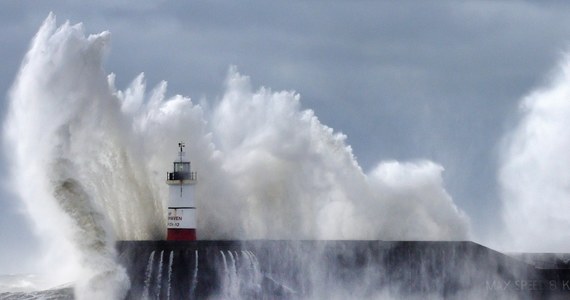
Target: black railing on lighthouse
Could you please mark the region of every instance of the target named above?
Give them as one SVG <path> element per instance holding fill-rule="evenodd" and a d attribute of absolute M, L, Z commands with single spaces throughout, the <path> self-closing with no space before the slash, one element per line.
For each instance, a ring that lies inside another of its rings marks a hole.
<path fill-rule="evenodd" d="M 187 180 L 196 181 L 197 179 L 197 172 L 167 172 L 167 180 Z"/>

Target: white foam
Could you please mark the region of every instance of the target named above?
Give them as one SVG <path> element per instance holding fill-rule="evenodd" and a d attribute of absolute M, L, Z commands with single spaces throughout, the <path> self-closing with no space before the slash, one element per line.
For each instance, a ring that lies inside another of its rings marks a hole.
<path fill-rule="evenodd" d="M 503 218 L 506 229 L 506 236 L 502 239 L 510 241 L 503 247 L 510 251 L 543 252 L 570 252 L 570 219 L 568 215 L 570 208 L 570 137 L 569 133 L 570 123 L 570 56 L 566 55 L 548 83 L 532 92 L 520 102 L 520 119 L 516 127 L 506 135 L 503 145 L 500 173 L 500 181 L 502 189 L 503 209 Z"/>
<path fill-rule="evenodd" d="M 161 83 L 148 94 L 142 73 L 124 92 L 114 86 L 115 75 L 105 76 L 101 63 L 110 35 L 106 32 L 86 37 L 81 26 L 67 23 L 57 28 L 51 15 L 40 29 L 26 57 L 10 94 L 10 104 L 5 125 L 5 144 L 9 149 L 14 190 L 27 205 L 29 214 L 37 223 L 38 232 L 59 255 L 47 260 L 67 278 L 76 278 L 82 273 L 94 278 L 106 272 L 115 272 L 118 279 L 122 269 L 115 264 L 114 239 L 161 239 L 165 236 L 167 188 L 164 177 L 176 155 L 176 145 L 181 140 L 186 142 L 188 155 L 199 174 L 196 190 L 199 237 L 205 239 L 289 238 L 294 239 L 468 239 L 468 219 L 455 205 L 443 187 L 441 166 L 429 161 L 405 162 L 383 162 L 367 175 L 361 170 L 344 135 L 322 124 L 311 110 L 301 109 L 300 96 L 292 91 L 272 91 L 268 88 L 253 89 L 248 77 L 239 74 L 235 68 L 230 69 L 224 94 L 208 114 L 188 98 L 181 96 L 166 97 L 166 83 Z"/>

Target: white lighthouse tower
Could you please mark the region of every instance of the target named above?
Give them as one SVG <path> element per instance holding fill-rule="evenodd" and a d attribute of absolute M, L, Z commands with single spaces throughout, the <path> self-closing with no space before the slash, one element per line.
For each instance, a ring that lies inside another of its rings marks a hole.
<path fill-rule="evenodd" d="M 171 241 L 174 240 L 196 240 L 197 236 L 196 231 L 196 205 L 194 197 L 194 189 L 197 178 L 196 172 L 191 172 L 191 162 L 185 159 L 185 153 L 182 149 L 186 146 L 182 142 L 178 144 L 180 149 L 179 155 L 179 159 L 173 163 L 173 172 L 168 172 L 166 182 L 169 186 L 168 218 L 167 231 L 167 240 Z"/>

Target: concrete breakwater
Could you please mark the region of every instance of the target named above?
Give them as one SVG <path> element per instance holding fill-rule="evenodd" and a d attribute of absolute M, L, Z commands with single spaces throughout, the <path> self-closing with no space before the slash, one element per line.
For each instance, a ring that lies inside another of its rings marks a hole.
<path fill-rule="evenodd" d="M 472 242 L 428 242 L 412 241 L 398 242 L 376 241 L 309 241 L 254 240 L 250 241 L 197 241 L 185 242 L 163 241 L 121 241 L 116 244 L 121 264 L 126 267 L 131 280 L 130 299 L 235 298 L 261 299 L 268 298 L 331 298 L 356 297 L 361 298 L 430 296 L 449 299 L 514 297 L 532 299 L 561 296 L 570 296 L 570 271 L 565 264 L 551 264 L 549 269 L 535 266 L 527 254 L 524 259 L 506 255 Z"/>

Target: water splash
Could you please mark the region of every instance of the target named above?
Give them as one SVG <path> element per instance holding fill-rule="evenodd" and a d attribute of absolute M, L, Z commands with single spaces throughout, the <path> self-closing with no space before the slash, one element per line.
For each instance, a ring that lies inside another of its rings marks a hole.
<path fill-rule="evenodd" d="M 248 274 L 247 279 L 249 279 L 247 283 L 249 289 L 256 290 L 260 290 L 261 288 L 260 284 L 263 278 L 263 274 L 261 272 L 260 266 L 256 256 L 250 251 L 242 251 L 242 255 L 245 256 L 245 261 L 248 263 L 244 266 Z"/>
<path fill-rule="evenodd" d="M 242 251 L 239 253 L 236 251 L 220 251 L 223 264 L 223 277 L 221 280 L 221 297 L 224 299 L 242 299 L 260 296 L 262 291 L 261 284 L 263 277 L 257 261 L 254 254 L 246 251 Z"/>
<path fill-rule="evenodd" d="M 144 289 L 142 299 L 149 299 L 149 294 L 151 282 L 151 278 L 153 274 L 153 265 L 155 253 L 153 250 L 149 256 L 149 257 L 145 273 Z"/>
<path fill-rule="evenodd" d="M 545 252 L 570 252 L 570 219 L 568 215 L 570 208 L 570 157 L 567 153 L 570 148 L 570 136 L 568 132 L 570 125 L 570 55 L 567 54 L 547 85 L 537 89 L 524 98 L 520 105 L 520 119 L 515 129 L 506 136 L 503 144 L 500 174 L 503 204 L 503 217 L 507 236 L 503 238 L 511 243 L 503 247 L 518 251 Z"/>
<path fill-rule="evenodd" d="M 29 213 L 36 222 L 38 234 L 45 238 L 49 263 L 45 268 L 51 270 L 54 280 L 76 281 L 76 298 L 122 298 L 129 289 L 129 281 L 123 268 L 117 265 L 114 247 L 115 234 L 105 206 L 97 187 L 105 184 L 99 176 L 91 177 L 92 173 L 101 170 L 102 160 L 88 161 L 80 154 L 94 150 L 84 146 L 93 143 L 98 144 L 98 148 L 109 150 L 107 141 L 113 141 L 113 137 L 101 132 L 95 135 L 90 143 L 85 143 L 90 127 L 100 123 L 116 125 L 115 114 L 101 113 L 115 105 L 103 99 L 93 103 L 89 99 L 99 99 L 107 85 L 100 68 L 102 52 L 109 39 L 109 34 L 105 32 L 87 37 L 83 37 L 81 25 L 71 25 L 67 23 L 56 29 L 54 16 L 50 15 L 37 33 L 26 56 L 10 93 L 10 103 L 4 130 L 4 146 L 9 147 L 10 159 L 11 185 L 26 205 Z M 93 111 L 91 115 L 81 117 L 86 111 Z M 34 183 L 34 188 L 30 188 L 30 182 Z M 101 156 L 116 152 L 112 151 Z"/>
<path fill-rule="evenodd" d="M 224 278 L 221 280 L 222 284 L 222 297 L 228 299 L 236 299 L 240 296 L 239 293 L 239 288 L 238 284 L 239 280 L 238 276 L 236 272 L 235 265 L 231 264 L 228 262 L 224 251 L 220 251 L 222 258 L 223 262 Z"/>
<path fill-rule="evenodd" d="M 194 270 L 192 278 L 192 281 L 190 285 L 190 295 L 195 295 L 196 288 L 198 281 L 198 273 L 199 269 L 198 260 L 199 262 L 198 252 L 199 251 L 195 250 L 195 259 Z"/>
<path fill-rule="evenodd" d="M 234 197 L 242 202 L 240 213 L 234 214 L 241 219 L 247 238 L 322 239 L 458 239 L 467 237 L 468 226 L 466 216 L 457 209 L 443 187 L 441 176 L 443 168 L 429 161 L 421 161 L 413 163 L 381 162 L 370 174 L 364 174 L 353 156 L 351 148 L 345 144 L 345 136 L 320 123 L 312 111 L 300 109 L 300 96 L 292 92 L 273 92 L 265 87 L 254 92 L 248 78 L 231 69 L 227 80 L 226 93 L 212 114 L 210 125 L 216 146 L 223 158 L 223 170 L 237 180 L 231 183 L 235 185 Z"/>
<path fill-rule="evenodd" d="M 167 299 L 170 299 L 171 291 L 172 270 L 172 266 L 174 257 L 174 251 L 170 251 L 169 257 L 168 270 L 167 289 Z"/>
<path fill-rule="evenodd" d="M 164 250 L 163 249 L 160 253 L 160 258 L 159 256 L 156 280 L 155 295 L 155 299 L 160 299 L 160 297 L 162 286 L 163 263 L 164 251 Z"/>
<path fill-rule="evenodd" d="M 441 166 L 429 161 L 407 162 L 382 162 L 367 175 L 362 171 L 345 141 L 346 137 L 321 123 L 311 110 L 301 110 L 300 95 L 288 91 L 274 92 L 267 88 L 253 89 L 248 77 L 239 74 L 234 67 L 229 71 L 225 94 L 209 113 L 183 96 L 166 97 L 166 83 L 162 82 L 148 94 L 142 73 L 124 92 L 115 88 L 114 75 L 105 76 L 101 62 L 109 37 L 107 32 L 86 37 L 81 26 L 67 23 L 56 29 L 54 16 L 50 16 L 38 32 L 24 61 L 10 95 L 10 103 L 5 125 L 5 146 L 10 148 L 12 186 L 26 205 L 30 216 L 38 222 L 37 230 L 58 253 L 66 253 L 58 260 L 50 259 L 67 278 L 79 278 L 78 272 L 94 273 L 114 270 L 116 277 L 121 277 L 121 268 L 114 263 L 113 240 L 162 239 L 165 233 L 167 188 L 162 178 L 175 156 L 174 144 L 183 139 L 189 143 L 188 153 L 201 177 L 196 190 L 199 235 L 205 239 L 241 239 L 264 238 L 295 239 L 400 239 L 439 240 L 468 239 L 468 219 L 455 205 L 443 187 Z M 35 189 L 29 189 L 30 177 L 35 181 Z M 88 242 L 82 237 L 82 232 L 90 232 Z M 122 280 L 118 287 L 125 287 L 127 281 Z"/>

